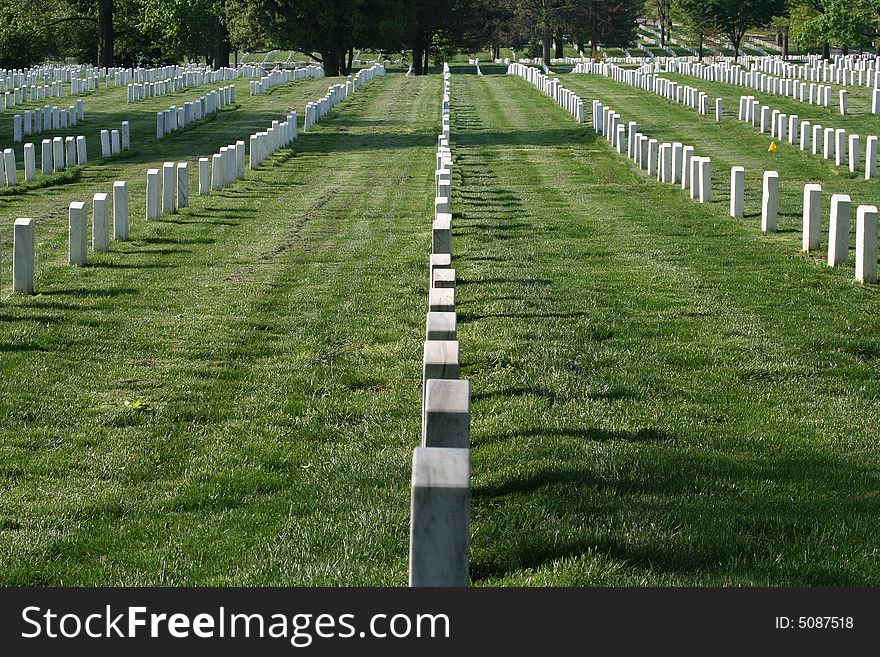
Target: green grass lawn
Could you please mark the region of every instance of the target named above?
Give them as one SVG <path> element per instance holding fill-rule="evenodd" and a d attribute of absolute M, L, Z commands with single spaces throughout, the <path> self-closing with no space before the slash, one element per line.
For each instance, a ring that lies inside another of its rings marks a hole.
<path fill-rule="evenodd" d="M 246 135 L 293 107 L 300 109 L 335 80 L 311 80 L 278 87 L 253 100 L 238 92 L 241 107 L 157 144 L 140 145 L 134 123 L 130 159 L 87 166 L 69 184 L 2 197 L 5 231 L 19 214 L 38 217 L 37 297 L 5 297 L 0 308 L 0 482 L 0 559 L 3 584 L 330 584 L 406 584 L 410 459 L 419 431 L 420 364 L 434 151 L 439 123 L 441 79 L 395 76 L 373 82 L 244 181 L 204 198 L 191 191 L 192 208 L 149 224 L 143 221 L 144 171 L 166 159 L 192 159 Z M 132 184 L 132 238 L 78 270 L 66 267 L 66 203 L 105 189 L 120 176 Z M 8 234 L 4 235 L 4 291 L 10 283 Z"/>
<path fill-rule="evenodd" d="M 237 106 L 159 143 L 152 134 L 156 111 L 175 102 L 168 97 L 125 107 L 123 89 L 96 92 L 87 102 L 87 131 L 131 119 L 133 153 L 52 177 L 50 187 L 25 187 L 0 194 L 3 245 L 0 323 L 0 582 L 6 585 L 406 585 L 410 463 L 419 435 L 420 371 L 441 78 L 395 75 L 375 80 L 261 168 L 218 194 L 198 198 L 191 173 L 191 208 L 150 223 L 143 221 L 145 170 L 167 160 L 195 160 L 259 129 L 322 94 L 334 80 L 302 80 L 250 99 L 241 80 Z M 801 256 L 791 195 L 804 180 L 826 180 L 867 194 L 870 186 L 783 147 L 774 161 L 783 180 L 782 233 L 765 238 L 757 229 L 754 183 L 766 158 L 766 137 L 731 119 L 724 124 L 603 78 L 570 74 L 563 82 L 588 100 L 599 97 L 662 138 L 701 142 L 716 166 L 716 203 L 708 208 L 647 177 L 527 83 L 487 64 L 481 77 L 463 65 L 452 76 L 454 253 L 463 375 L 473 386 L 472 582 L 476 585 L 877 585 L 880 574 L 874 555 L 880 498 L 878 288 L 854 283 L 851 265 L 831 271 L 817 258 Z M 117 178 L 131 184 L 131 237 L 77 270 L 66 266 L 67 204 L 109 189 Z M 10 296 L 11 223 L 17 215 L 37 218 L 37 296 Z M 746 220 L 729 219 L 721 180 L 726 164 L 745 164 L 749 186 Z"/>
<path fill-rule="evenodd" d="M 823 229 L 827 234 L 831 195 L 837 193 L 851 194 L 854 217 L 857 204 L 878 204 L 877 180 L 864 181 L 864 171 L 850 173 L 848 166 L 838 167 L 833 162 L 800 150 L 800 146 L 781 141 L 775 154 L 767 151 L 772 139 L 749 124 L 737 119 L 740 95 L 754 95 L 760 102 L 824 127 L 846 128 L 847 132 L 860 134 L 863 165 L 866 136 L 877 131 L 876 117 L 867 113 L 870 101 L 867 90 L 853 89 L 851 96 L 851 115 L 841 116 L 835 108 L 827 109 L 768 94 L 755 93 L 743 87 L 699 80 L 689 76 L 669 74 L 663 76 L 693 86 L 709 95 L 710 115 L 703 116 L 693 109 L 599 75 L 574 74 L 563 78 L 563 84 L 584 98 L 589 111 L 592 99 L 597 99 L 621 113 L 623 121 L 637 121 L 639 130 L 662 142 L 680 141 L 694 146 L 698 155 L 711 157 L 713 169 L 713 196 L 721 213 L 729 208 L 730 170 L 732 166 L 744 166 L 746 179 L 745 223 L 759 233 L 763 171 L 776 169 L 780 176 L 779 234 L 760 238 L 772 241 L 781 241 L 794 250 L 800 247 L 802 220 L 803 186 L 808 183 L 821 183 L 823 188 Z M 714 120 L 714 99 L 723 98 L 724 116 L 721 124 Z M 852 266 L 842 269 L 846 276 L 852 276 L 853 270 Z M 819 264 L 824 252 L 809 258 Z"/>
<path fill-rule="evenodd" d="M 852 282 L 852 269 L 836 271 L 800 254 L 793 232 L 766 239 L 755 230 L 756 219 L 730 220 L 723 199 L 708 208 L 691 201 L 680 190 L 650 180 L 526 82 L 512 76 L 454 77 L 453 134 L 458 166 L 455 246 L 460 280 L 460 333 L 465 373 L 474 389 L 474 526 L 472 575 L 477 583 L 592 585 L 877 585 L 880 575 L 875 556 L 875 532 L 880 492 L 878 430 L 880 290 Z M 588 99 L 599 97 L 668 139 L 686 137 L 738 160 L 749 156 L 749 133 L 730 122 L 713 131 L 694 114 L 606 79 L 573 75 L 563 83 Z M 820 161 L 814 173 L 831 174 Z"/>

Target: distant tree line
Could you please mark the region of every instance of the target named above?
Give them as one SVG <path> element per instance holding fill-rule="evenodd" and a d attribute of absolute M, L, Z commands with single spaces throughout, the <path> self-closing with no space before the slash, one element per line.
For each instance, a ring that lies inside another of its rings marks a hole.
<path fill-rule="evenodd" d="M 0 0 L 0 67 L 26 67 L 47 60 L 73 59 L 108 67 L 203 61 L 218 67 L 229 65 L 234 51 L 295 50 L 322 62 L 328 75 L 349 74 L 358 50 L 386 53 L 407 52 L 417 76 L 456 52 L 490 49 L 496 59 L 504 48 L 513 48 L 519 56 L 539 57 L 549 64 L 551 58 L 564 56 L 566 43 L 585 56 L 598 56 L 601 48 L 634 46 L 639 20 L 653 20 L 658 27 L 660 44 L 665 46 L 674 29 L 698 40 L 701 57 L 705 38 L 725 39 L 738 56 L 747 32 L 759 27 L 774 30 L 785 53 L 790 40 L 803 50 L 829 55 L 831 48 L 850 49 L 876 48 L 880 23 L 880 0 L 39 0 Z"/>

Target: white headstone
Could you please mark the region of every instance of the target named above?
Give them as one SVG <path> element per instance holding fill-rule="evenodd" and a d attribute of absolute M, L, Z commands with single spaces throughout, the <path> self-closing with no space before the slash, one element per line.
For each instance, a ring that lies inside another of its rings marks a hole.
<path fill-rule="evenodd" d="M 51 174 L 53 170 L 53 141 L 50 139 L 43 139 L 41 144 L 42 148 L 41 155 L 41 172 L 45 175 Z"/>
<path fill-rule="evenodd" d="M 199 195 L 205 195 L 209 194 L 210 188 L 210 183 L 209 160 L 205 157 L 199 158 Z"/>
<path fill-rule="evenodd" d="M 77 158 L 77 163 L 80 165 L 86 164 L 88 160 L 87 153 L 86 136 L 79 136 L 76 138 Z"/>
<path fill-rule="evenodd" d="M 176 189 L 177 185 L 176 174 L 176 165 L 172 162 L 165 162 L 163 165 L 163 185 L 162 208 L 162 213 L 174 213 L 176 210 L 175 200 L 176 202 Z"/>
<path fill-rule="evenodd" d="M 878 148 L 878 137 L 874 135 L 867 136 L 866 145 L 865 176 L 866 180 L 876 177 L 877 158 Z"/>
<path fill-rule="evenodd" d="M 177 164 L 177 209 L 188 207 L 189 187 L 188 164 L 189 163 L 183 162 Z"/>
<path fill-rule="evenodd" d="M 700 185 L 699 202 L 704 204 L 711 203 L 712 198 L 711 193 L 712 188 L 711 186 L 712 176 L 711 159 L 708 157 L 702 157 L 700 160 Z"/>
<path fill-rule="evenodd" d="M 69 206 L 69 235 L 68 264 L 74 266 L 85 266 L 87 258 L 87 214 L 84 202 L 72 202 Z"/>
<path fill-rule="evenodd" d="M 776 232 L 777 228 L 778 192 L 778 182 L 779 184 L 778 172 L 774 171 L 765 171 L 763 177 L 762 210 L 762 232 Z"/>
<path fill-rule="evenodd" d="M 878 211 L 876 206 L 860 205 L 857 210 L 856 247 L 855 278 L 861 282 L 872 283 L 877 283 L 878 239 Z"/>
<path fill-rule="evenodd" d="M 93 199 L 92 245 L 93 252 L 105 252 L 109 250 L 109 208 L 108 195 L 105 193 L 95 193 Z"/>
<path fill-rule="evenodd" d="M 820 244 L 821 230 L 822 196 L 822 188 L 820 184 L 808 184 L 804 186 L 803 195 L 803 219 L 802 250 L 806 252 L 817 250 Z"/>
<path fill-rule="evenodd" d="M 114 223 L 114 239 L 121 240 L 128 240 L 128 190 L 126 181 L 115 181 L 113 187 Z"/>
<path fill-rule="evenodd" d="M 410 541 L 409 582 L 410 587 L 467 586 L 469 577 L 470 493 L 470 449 L 419 447 L 413 452 Z"/>
<path fill-rule="evenodd" d="M 158 169 L 148 169 L 147 174 L 146 203 L 146 220 L 159 219 L 161 215 L 160 173 Z"/>
<path fill-rule="evenodd" d="M 15 154 L 12 148 L 8 148 L 3 151 L 5 178 L 5 182 L 7 186 L 13 186 L 17 185 L 17 180 L 16 161 Z"/>
<path fill-rule="evenodd" d="M 24 159 L 25 181 L 31 181 L 36 179 L 35 156 L 35 147 L 33 143 L 26 143 L 24 146 Z"/>
<path fill-rule="evenodd" d="M 35 251 L 35 221 L 31 218 L 17 218 L 14 224 L 13 235 L 13 292 L 30 295 L 34 293 Z"/>
<path fill-rule="evenodd" d="M 744 167 L 740 166 L 735 166 L 731 168 L 730 216 L 742 219 L 744 211 Z"/>

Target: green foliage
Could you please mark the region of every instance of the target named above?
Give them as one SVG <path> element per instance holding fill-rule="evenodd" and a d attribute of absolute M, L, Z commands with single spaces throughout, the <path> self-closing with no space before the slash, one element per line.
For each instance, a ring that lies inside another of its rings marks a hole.
<path fill-rule="evenodd" d="M 795 2 L 792 6 L 791 34 L 795 42 L 804 49 L 817 49 L 826 44 L 839 47 L 853 47 L 868 46 L 876 31 L 875 26 L 880 8 L 879 0 L 812 0 L 808 2 Z"/>
<path fill-rule="evenodd" d="M 637 30 L 637 19 L 642 7 L 641 0 L 578 0 L 567 5 L 560 13 L 560 21 L 564 30 L 571 35 L 575 42 L 614 47 L 626 47 L 634 42 Z"/>
<path fill-rule="evenodd" d="M 232 38 L 237 42 L 249 43 L 255 41 L 267 42 L 278 48 L 295 50 L 316 56 L 323 64 L 329 76 L 348 71 L 348 63 L 355 48 L 379 50 L 399 50 L 404 44 L 404 0 L 342 0 L 331 2 L 324 0 L 230 0 L 226 15 L 237 15 L 232 28 Z M 252 40 L 247 37 L 248 31 L 258 35 Z"/>
<path fill-rule="evenodd" d="M 4 0 L 0 5 L 0 68 L 22 68 L 53 55 L 52 41 L 43 25 L 54 18 L 54 3 L 46 6 L 47 11 L 34 12 L 33 2 L 26 0 Z"/>

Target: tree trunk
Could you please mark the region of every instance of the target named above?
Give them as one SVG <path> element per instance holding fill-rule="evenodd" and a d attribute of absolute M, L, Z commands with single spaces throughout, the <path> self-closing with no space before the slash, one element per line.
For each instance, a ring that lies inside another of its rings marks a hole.
<path fill-rule="evenodd" d="M 590 55 L 591 59 L 597 59 L 598 55 L 598 47 L 597 43 L 595 39 L 590 40 L 591 51 Z"/>
<path fill-rule="evenodd" d="M 555 38 L 555 56 L 558 60 L 564 58 L 564 38 L 563 33 L 561 27 L 557 27 Z"/>
<path fill-rule="evenodd" d="M 830 44 L 827 42 L 823 44 L 822 58 L 826 60 L 830 60 Z"/>
<path fill-rule="evenodd" d="M 844 45 L 841 47 L 842 53 L 845 57 L 846 56 L 849 54 L 849 50 L 848 45 Z"/>
<path fill-rule="evenodd" d="M 776 34 L 776 46 L 779 47 L 783 46 L 783 39 L 782 30 L 778 28 L 777 27 Z"/>
<path fill-rule="evenodd" d="M 549 67 L 550 66 L 552 42 L 552 33 L 550 29 L 545 29 L 542 36 L 542 58 L 545 65 Z"/>
<path fill-rule="evenodd" d="M 699 33 L 699 43 L 698 60 L 702 62 L 703 56 L 704 38 L 703 33 Z"/>
<path fill-rule="evenodd" d="M 789 53 L 789 38 L 787 30 L 786 30 L 783 37 L 782 54 L 783 60 L 787 60 Z"/>
<path fill-rule="evenodd" d="M 665 48 L 666 39 L 665 22 L 662 18 L 660 21 L 660 46 Z"/>
<path fill-rule="evenodd" d="M 217 32 L 217 42 L 215 47 L 214 68 L 230 67 L 230 63 L 231 47 L 228 30 L 224 22 L 219 22 Z"/>
<path fill-rule="evenodd" d="M 113 20 L 113 0 L 100 0 L 98 7 L 98 33 L 99 33 L 97 58 L 99 66 L 106 67 L 112 67 L 114 63 L 114 57 L 113 52 L 114 48 L 115 36 Z"/>
<path fill-rule="evenodd" d="M 423 74 L 426 75 L 429 73 L 429 60 L 431 48 L 432 38 L 433 35 L 425 35 L 424 58 L 424 67 Z"/>
<path fill-rule="evenodd" d="M 424 75 L 423 58 L 423 49 L 421 45 L 412 47 L 412 62 L 414 75 L 419 76 Z"/>
<path fill-rule="evenodd" d="M 334 77 L 339 75 L 339 68 L 340 64 L 339 59 L 339 49 L 335 47 L 331 47 L 322 51 L 321 52 L 325 76 L 330 77 Z"/>

